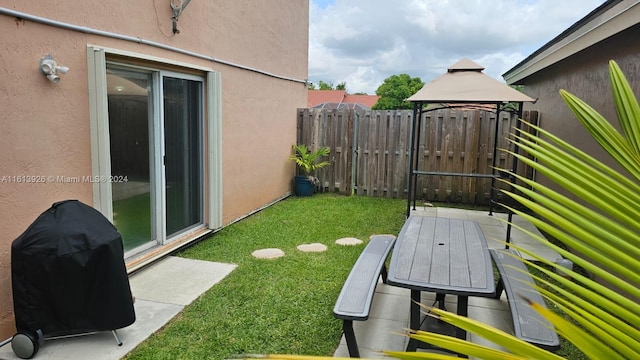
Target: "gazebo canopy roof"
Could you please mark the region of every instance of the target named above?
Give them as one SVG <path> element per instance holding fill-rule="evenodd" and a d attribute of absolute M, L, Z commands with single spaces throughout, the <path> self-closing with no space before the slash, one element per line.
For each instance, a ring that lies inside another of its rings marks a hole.
<path fill-rule="evenodd" d="M 535 102 L 535 100 L 503 83 L 498 81 L 483 73 L 484 67 L 483 67 L 468 59 L 463 59 L 450 67 L 446 73 L 426 84 L 417 92 L 406 100 L 412 102 L 437 103 L 490 103 L 513 102 Z"/>

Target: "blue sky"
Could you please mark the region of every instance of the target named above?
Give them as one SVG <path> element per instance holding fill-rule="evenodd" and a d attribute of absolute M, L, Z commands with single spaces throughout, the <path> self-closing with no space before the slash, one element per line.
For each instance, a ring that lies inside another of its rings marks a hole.
<path fill-rule="evenodd" d="M 316 4 L 315 5 L 321 9 L 325 9 L 328 5 L 332 4 L 336 1 L 334 0 L 318 0 L 316 1 L 311 1 Z"/>
<path fill-rule="evenodd" d="M 448 67 L 463 58 L 468 58 L 485 67 L 486 74 L 502 81 L 501 75 L 604 2 L 603 0 L 380 0 L 310 0 L 309 57 L 309 80 L 317 84 L 320 80 L 336 84 L 346 82 L 349 93 L 362 92 L 373 94 L 385 78 L 394 74 L 406 73 L 427 82 L 444 73 Z"/>

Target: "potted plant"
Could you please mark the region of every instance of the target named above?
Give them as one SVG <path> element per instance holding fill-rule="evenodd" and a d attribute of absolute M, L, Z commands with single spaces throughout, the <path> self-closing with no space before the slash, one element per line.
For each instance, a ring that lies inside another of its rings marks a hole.
<path fill-rule="evenodd" d="M 294 190 L 296 195 L 301 196 L 309 196 L 313 194 L 316 185 L 320 180 L 311 174 L 316 170 L 330 165 L 330 161 L 322 161 L 318 162 L 318 159 L 324 156 L 328 156 L 330 152 L 329 147 L 322 147 L 312 152 L 306 145 L 302 144 L 293 146 L 294 154 L 290 156 L 290 160 L 295 161 L 299 168 L 299 172 L 304 175 L 296 175 L 294 178 Z"/>

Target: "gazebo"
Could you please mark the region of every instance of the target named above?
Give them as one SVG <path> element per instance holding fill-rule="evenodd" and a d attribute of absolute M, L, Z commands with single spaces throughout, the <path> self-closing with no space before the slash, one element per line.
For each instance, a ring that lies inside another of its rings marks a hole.
<path fill-rule="evenodd" d="M 426 84 L 406 101 L 413 102 L 413 115 L 411 133 L 410 161 L 408 179 L 407 216 L 409 216 L 412 202 L 415 211 L 417 176 L 446 176 L 491 178 L 490 214 L 492 216 L 495 193 L 495 181 L 499 176 L 496 171 L 498 121 L 496 121 L 492 162 L 492 170 L 491 174 L 441 172 L 437 171 L 418 171 L 418 157 L 416 153 L 420 147 L 419 141 L 422 116 L 426 112 L 444 108 L 469 107 L 477 106 L 484 109 L 491 108 L 498 114 L 510 103 L 517 105 L 514 111 L 518 118 L 516 128 L 520 128 L 520 119 L 522 115 L 522 106 L 524 102 L 535 102 L 535 100 L 503 83 L 498 81 L 483 73 L 484 67 L 468 59 L 462 59 L 447 69 L 446 73 Z M 511 228 L 508 224 L 506 241 L 509 242 Z M 512 171 L 516 172 L 517 162 L 514 158 Z M 513 213 L 509 212 L 509 223 Z"/>

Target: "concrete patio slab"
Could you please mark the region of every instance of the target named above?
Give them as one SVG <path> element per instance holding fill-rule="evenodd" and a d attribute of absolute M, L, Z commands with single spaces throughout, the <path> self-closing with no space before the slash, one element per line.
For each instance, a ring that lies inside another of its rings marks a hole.
<path fill-rule="evenodd" d="M 178 257 L 168 257 L 152 265 L 148 268 L 131 276 L 130 281 L 133 295 L 138 299 L 160 302 L 166 302 L 186 306 L 192 302 L 203 293 L 224 278 L 237 266 L 235 265 L 211 262 L 207 261 L 187 259 Z"/>
<path fill-rule="evenodd" d="M 410 293 L 408 289 L 403 289 L 387 285 L 379 282 L 377 286 L 369 320 L 365 321 L 354 321 L 354 331 L 356 335 L 361 357 L 373 359 L 376 358 L 387 358 L 381 352 L 382 350 L 397 351 L 402 351 L 406 346 L 408 339 L 402 332 L 407 328 L 409 312 L 409 301 Z M 344 336 L 334 354 L 334 357 L 349 357 L 349 353 Z"/>
<path fill-rule="evenodd" d="M 173 257 L 168 257 L 130 276 L 130 286 L 135 299 L 136 322 L 130 326 L 117 331 L 123 345 L 118 347 L 111 332 L 101 332 L 90 335 L 45 341 L 34 358 L 40 360 L 85 359 L 107 360 L 120 359 L 173 318 L 186 306 L 233 271 L 237 265 L 211 262 Z M 20 359 L 13 353 L 10 343 L 0 348 L 0 360 Z"/>
<path fill-rule="evenodd" d="M 553 262 L 557 259 L 561 257 L 556 251 L 548 247 L 542 245 L 539 241 L 532 237 L 532 235 L 544 238 L 541 232 L 532 224 L 520 216 L 514 215 L 512 221 L 513 225 L 511 235 L 513 243 L 545 259 Z M 521 256 L 526 259 L 533 259 L 533 258 L 521 252 Z M 505 220 L 507 219 L 507 214 L 500 214 L 497 216 Z M 506 230 L 507 222 L 501 222 Z"/>

